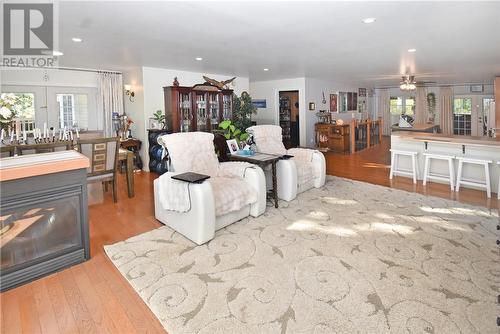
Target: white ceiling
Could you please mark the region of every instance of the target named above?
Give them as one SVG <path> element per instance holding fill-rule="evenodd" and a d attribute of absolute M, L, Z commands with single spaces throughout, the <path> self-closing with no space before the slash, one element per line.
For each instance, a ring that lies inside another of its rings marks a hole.
<path fill-rule="evenodd" d="M 124 70 L 137 66 L 161 67 L 250 77 L 251 81 L 298 77 L 316 77 L 350 83 L 364 83 L 370 86 L 390 85 L 396 83 L 407 67 L 421 80 L 431 80 L 439 83 L 492 82 L 494 75 L 500 75 L 500 2 L 256 2 L 162 2 L 116 1 L 82 2 L 59 2 L 59 30 L 60 48 L 64 53 L 60 60 L 61 66 Z M 366 25 L 360 21 L 366 17 L 376 17 L 376 23 Z M 71 37 L 83 38 L 83 43 L 72 43 Z M 407 53 L 408 48 L 417 48 L 417 53 Z M 202 62 L 195 61 L 194 57 L 204 57 Z"/>

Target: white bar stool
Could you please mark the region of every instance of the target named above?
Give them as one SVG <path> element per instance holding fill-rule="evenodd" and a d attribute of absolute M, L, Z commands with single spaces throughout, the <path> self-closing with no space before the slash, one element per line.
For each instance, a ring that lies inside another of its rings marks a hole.
<path fill-rule="evenodd" d="M 460 185 L 469 185 L 486 189 L 488 199 L 491 198 L 491 187 L 489 169 L 489 164 L 493 162 L 490 160 L 478 159 L 470 157 L 456 157 L 459 162 L 457 176 L 456 191 L 459 191 Z M 480 165 L 484 167 L 485 177 L 484 181 L 475 179 L 462 179 L 462 172 L 464 163 L 475 165 Z"/>
<path fill-rule="evenodd" d="M 438 153 L 422 153 L 425 157 L 423 184 L 425 186 L 428 179 L 432 179 L 436 180 L 447 181 L 450 183 L 450 187 L 453 192 L 455 184 L 454 181 L 455 176 L 454 167 L 454 162 L 455 156 L 451 156 L 446 154 Z M 449 171 L 448 175 L 445 174 L 431 173 L 430 166 L 432 159 L 448 161 L 448 167 Z"/>
<path fill-rule="evenodd" d="M 394 175 L 397 174 L 403 175 L 412 176 L 413 180 L 413 184 L 417 182 L 418 170 L 416 159 L 418 152 L 391 149 L 391 160 L 390 179 L 392 180 Z M 407 156 L 411 158 L 411 163 L 412 169 L 410 170 L 399 169 L 399 156 Z"/>

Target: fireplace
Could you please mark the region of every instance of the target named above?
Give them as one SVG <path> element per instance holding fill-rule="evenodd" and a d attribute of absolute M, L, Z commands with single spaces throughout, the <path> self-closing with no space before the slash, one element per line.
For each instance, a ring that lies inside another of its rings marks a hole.
<path fill-rule="evenodd" d="M 87 215 L 86 169 L 74 170 L 7 181 L 2 181 L 0 212 L 0 287 L 2 291 L 19 285 L 77 263 L 84 261 L 90 257 Z"/>

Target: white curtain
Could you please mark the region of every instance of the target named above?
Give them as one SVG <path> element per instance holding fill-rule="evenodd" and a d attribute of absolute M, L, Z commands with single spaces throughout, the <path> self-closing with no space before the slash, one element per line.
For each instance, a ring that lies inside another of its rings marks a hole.
<path fill-rule="evenodd" d="M 438 99 L 439 103 L 440 117 L 439 116 L 441 130 L 443 134 L 449 135 L 453 135 L 453 92 L 451 87 L 441 87 L 440 90 Z"/>
<path fill-rule="evenodd" d="M 382 118 L 383 126 L 382 131 L 383 135 L 390 135 L 391 131 L 391 125 L 390 102 L 389 89 L 377 89 L 375 93 L 376 104 L 376 108 L 377 116 Z"/>
<path fill-rule="evenodd" d="M 428 119 L 428 114 L 427 99 L 426 88 L 424 87 L 417 87 L 416 93 L 415 108 L 415 123 L 418 124 L 423 124 L 427 123 Z"/>
<path fill-rule="evenodd" d="M 117 113 L 119 115 L 123 114 L 123 87 L 122 74 L 109 72 L 99 72 L 98 85 L 98 103 L 103 115 L 103 125 L 104 135 L 108 137 L 117 135 L 113 132 L 112 117 L 113 113 Z"/>

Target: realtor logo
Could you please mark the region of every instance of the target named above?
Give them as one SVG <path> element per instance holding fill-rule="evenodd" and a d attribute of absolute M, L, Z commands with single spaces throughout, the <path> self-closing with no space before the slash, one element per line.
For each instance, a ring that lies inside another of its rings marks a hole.
<path fill-rule="evenodd" d="M 53 4 L 49 3 L 4 3 L 3 8 L 3 20 L 4 24 L 3 28 L 4 34 L 3 53 L 10 56 L 14 55 L 23 56 L 30 55 L 37 56 L 49 53 L 54 49 L 54 15 Z"/>

